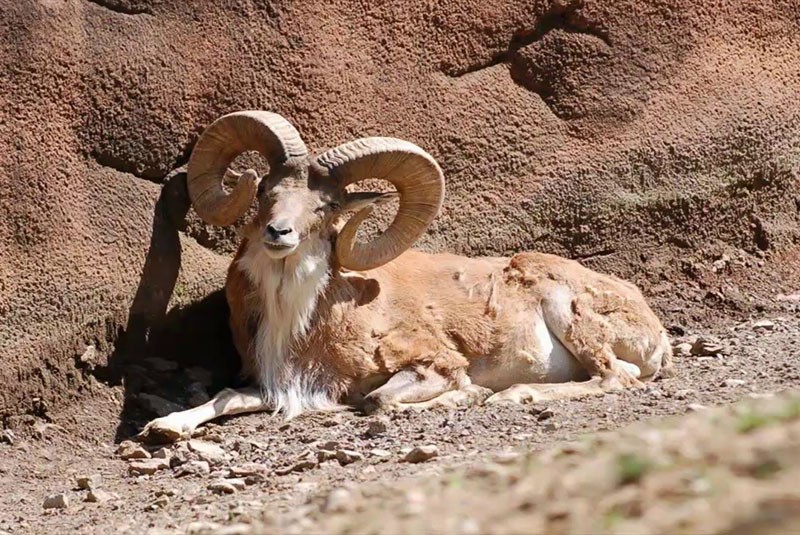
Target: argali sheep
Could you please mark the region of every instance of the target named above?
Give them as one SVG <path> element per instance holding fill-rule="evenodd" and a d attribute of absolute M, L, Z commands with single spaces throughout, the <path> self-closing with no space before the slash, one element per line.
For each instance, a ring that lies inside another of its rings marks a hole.
<path fill-rule="evenodd" d="M 526 251 L 507 258 L 471 258 L 447 254 L 427 254 L 409 249 L 422 235 L 443 206 L 444 176 L 436 160 L 418 146 L 400 139 L 373 137 L 352 141 L 312 157 L 296 129 L 282 116 L 262 110 L 228 113 L 211 124 L 199 138 L 188 163 L 187 186 L 194 209 L 209 225 L 233 225 L 258 199 L 258 215 L 242 229 L 242 242 L 228 272 L 225 291 L 230 308 L 230 328 L 250 388 L 223 390 L 205 404 L 151 421 L 142 432 L 143 439 L 174 440 L 190 435 L 197 426 L 224 415 L 271 410 L 289 419 L 305 411 L 328 410 L 351 404 L 366 411 L 569 398 L 637 385 L 671 369 L 671 347 L 664 328 L 634 284 L 590 270 L 574 261 L 547 254 Z M 356 240 L 357 230 L 375 206 L 399 197 L 398 213 L 385 231 L 366 243 Z M 269 173 L 261 178 L 251 168 L 240 175 L 227 168 L 240 153 L 256 149 L 269 161 Z M 384 179 L 396 187 L 396 193 L 347 192 L 347 186 L 366 179 Z M 225 175 L 239 178 L 230 190 L 222 185 Z M 356 211 L 345 223 L 345 214 Z"/>

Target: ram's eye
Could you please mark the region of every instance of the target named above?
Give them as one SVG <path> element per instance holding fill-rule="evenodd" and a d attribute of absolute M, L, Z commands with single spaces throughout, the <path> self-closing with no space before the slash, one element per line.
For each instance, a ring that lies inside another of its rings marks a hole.
<path fill-rule="evenodd" d="M 328 207 L 332 210 L 339 210 L 341 206 L 339 202 L 333 201 L 328 204 Z"/>

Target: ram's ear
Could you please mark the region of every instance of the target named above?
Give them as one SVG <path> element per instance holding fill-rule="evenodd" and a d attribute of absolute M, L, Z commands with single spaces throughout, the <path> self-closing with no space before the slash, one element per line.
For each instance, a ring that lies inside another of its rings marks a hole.
<path fill-rule="evenodd" d="M 398 192 L 390 192 L 386 193 L 376 192 L 353 192 L 347 194 L 341 208 L 342 211 L 359 211 L 364 208 L 370 206 L 379 206 L 399 197 Z"/>

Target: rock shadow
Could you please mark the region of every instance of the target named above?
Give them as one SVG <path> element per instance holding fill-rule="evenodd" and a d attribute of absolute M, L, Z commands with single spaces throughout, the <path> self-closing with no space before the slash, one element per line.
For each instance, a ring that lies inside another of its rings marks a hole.
<path fill-rule="evenodd" d="M 202 403 L 221 388 L 235 384 L 241 362 L 233 344 L 228 324 L 228 307 L 222 288 L 189 305 L 169 308 L 170 300 L 176 288 L 181 262 L 180 229 L 185 227 L 185 220 L 190 205 L 186 188 L 186 173 L 179 169 L 168 175 L 154 209 L 151 239 L 138 287 L 129 312 L 127 325 L 118 338 L 106 367 L 96 369 L 94 373 L 102 381 L 123 386 L 124 398 L 115 437 L 117 442 L 130 437 L 152 418 Z"/>

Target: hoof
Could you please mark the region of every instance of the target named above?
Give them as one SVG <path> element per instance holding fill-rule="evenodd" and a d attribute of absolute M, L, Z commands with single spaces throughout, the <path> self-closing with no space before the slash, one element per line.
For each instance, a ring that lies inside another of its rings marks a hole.
<path fill-rule="evenodd" d="M 169 416 L 158 418 L 148 423 L 136 437 L 138 441 L 149 444 L 164 444 L 177 442 L 179 440 L 189 438 L 193 430 L 184 425 L 179 421 Z"/>

